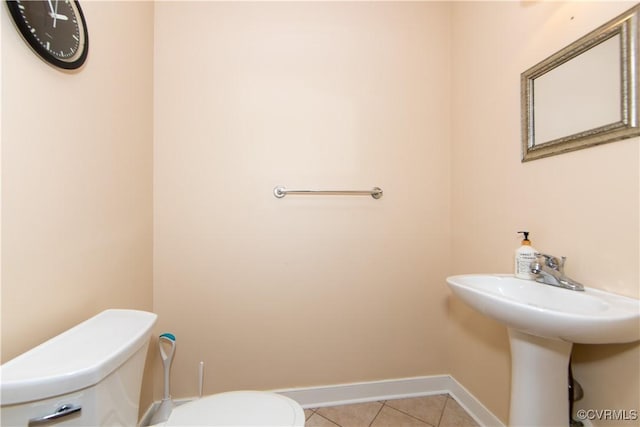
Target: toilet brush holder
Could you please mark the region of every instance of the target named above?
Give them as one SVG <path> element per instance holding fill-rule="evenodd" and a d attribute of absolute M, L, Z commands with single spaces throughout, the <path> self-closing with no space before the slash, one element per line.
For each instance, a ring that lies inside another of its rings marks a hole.
<path fill-rule="evenodd" d="M 174 406 L 170 394 L 170 369 L 176 346 L 176 340 L 174 335 L 170 333 L 165 333 L 160 335 L 158 341 L 160 354 L 164 369 L 164 392 L 162 401 L 151 419 L 150 425 L 152 425 L 164 422 L 168 419 Z"/>

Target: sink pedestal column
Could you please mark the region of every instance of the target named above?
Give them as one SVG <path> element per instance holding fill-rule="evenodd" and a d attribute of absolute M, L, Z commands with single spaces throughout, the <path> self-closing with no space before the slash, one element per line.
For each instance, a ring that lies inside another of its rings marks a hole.
<path fill-rule="evenodd" d="M 568 367 L 572 343 L 539 337 L 508 328 L 511 352 L 511 391 L 509 425 L 513 427 L 527 426 L 564 427 L 569 426 L 568 377 Z"/>

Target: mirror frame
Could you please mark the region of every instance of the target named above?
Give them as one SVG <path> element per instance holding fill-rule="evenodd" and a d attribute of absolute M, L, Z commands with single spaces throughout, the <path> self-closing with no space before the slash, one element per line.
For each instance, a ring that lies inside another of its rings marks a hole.
<path fill-rule="evenodd" d="M 628 138 L 640 135 L 638 107 L 638 20 L 640 5 L 637 5 L 589 33 L 521 74 L 521 118 L 522 140 L 522 162 L 528 161 Z M 534 91 L 534 80 L 539 77 L 616 35 L 620 35 L 621 81 L 620 108 L 621 116 L 619 121 L 579 132 L 539 144 L 535 144 Z"/>

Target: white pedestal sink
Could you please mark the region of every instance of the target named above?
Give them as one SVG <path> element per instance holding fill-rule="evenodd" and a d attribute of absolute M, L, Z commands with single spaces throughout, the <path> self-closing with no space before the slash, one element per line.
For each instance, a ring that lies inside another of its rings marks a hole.
<path fill-rule="evenodd" d="M 640 339 L 640 300 L 621 296 L 587 287 L 584 292 L 568 290 L 527 280 L 518 279 L 511 275 L 461 275 L 447 278 L 447 282 L 455 295 L 480 312 L 503 323 L 508 327 L 512 361 L 510 415 L 508 423 L 512 426 L 568 426 L 568 365 L 573 343 L 603 344 L 632 342 Z"/>

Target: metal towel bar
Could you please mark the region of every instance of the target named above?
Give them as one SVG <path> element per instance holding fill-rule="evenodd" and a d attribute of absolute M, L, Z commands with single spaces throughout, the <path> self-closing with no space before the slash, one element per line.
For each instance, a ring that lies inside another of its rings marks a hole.
<path fill-rule="evenodd" d="M 382 189 L 378 187 L 375 187 L 371 190 L 300 190 L 286 189 L 284 186 L 276 186 L 273 191 L 275 198 L 283 198 L 288 194 L 311 195 L 369 195 L 376 199 L 382 198 L 383 193 Z"/>

